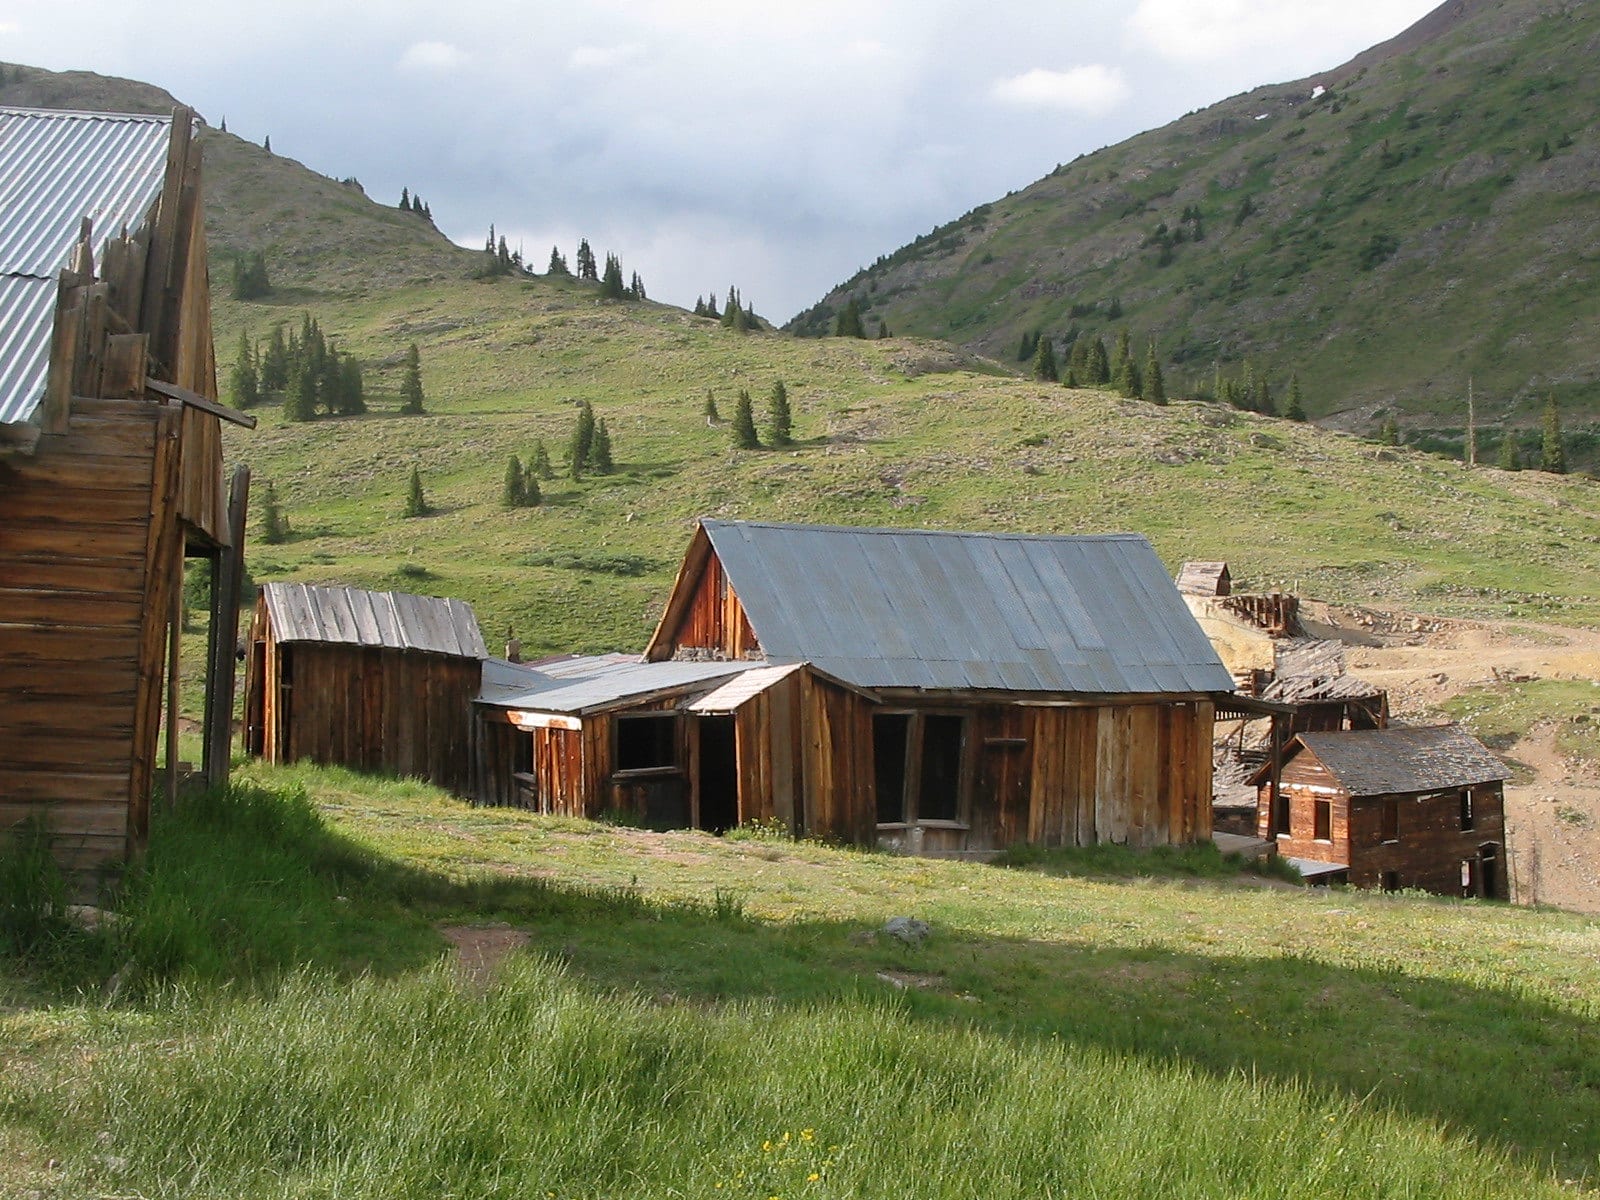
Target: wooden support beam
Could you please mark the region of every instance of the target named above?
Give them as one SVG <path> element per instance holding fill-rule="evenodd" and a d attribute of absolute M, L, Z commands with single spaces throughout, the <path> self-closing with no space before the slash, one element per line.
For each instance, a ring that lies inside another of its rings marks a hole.
<path fill-rule="evenodd" d="M 144 381 L 146 389 L 247 429 L 255 429 L 258 423 L 255 417 L 243 413 L 174 384 L 148 377 Z"/>
<path fill-rule="evenodd" d="M 228 783 L 231 754 L 232 716 L 236 677 L 235 643 L 239 618 L 250 479 L 250 468 L 241 464 L 233 472 L 229 493 L 230 545 L 221 549 L 213 561 L 208 673 L 206 693 L 204 771 L 208 786 L 221 787 Z"/>

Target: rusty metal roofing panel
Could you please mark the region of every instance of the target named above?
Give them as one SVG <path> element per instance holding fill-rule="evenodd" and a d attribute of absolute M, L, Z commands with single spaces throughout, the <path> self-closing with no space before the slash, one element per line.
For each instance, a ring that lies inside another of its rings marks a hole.
<path fill-rule="evenodd" d="M 163 184 L 171 121 L 169 117 L 0 108 L 0 424 L 20 423 L 32 417 L 45 391 L 57 274 L 69 263 L 85 216 L 92 220 L 97 265 L 107 239 L 142 225 Z"/>
<path fill-rule="evenodd" d="M 967 533 L 706 521 L 703 526 L 767 656 L 773 662 L 809 662 L 859 687 L 1102 693 L 1231 692 L 1234 684 L 1146 540 L 1137 534 L 1076 537 Z"/>
<path fill-rule="evenodd" d="M 764 666 L 751 661 L 676 661 L 648 662 L 636 655 L 605 655 L 567 660 L 559 664 L 560 675 L 539 667 L 548 677 L 519 692 L 505 687 L 479 690 L 478 702 L 521 711 L 584 715 L 655 695 L 695 691 L 712 685 L 715 681 Z"/>
<path fill-rule="evenodd" d="M 1296 739 L 1313 753 L 1352 796 L 1404 794 L 1454 788 L 1509 779 L 1510 771 L 1479 742 L 1457 725 L 1420 727 L 1391 727 L 1387 729 L 1299 734 Z"/>
<path fill-rule="evenodd" d="M 407 650 L 485 660 L 488 653 L 471 606 L 462 600 L 292 583 L 267 583 L 261 588 L 278 642 L 309 642 Z"/>

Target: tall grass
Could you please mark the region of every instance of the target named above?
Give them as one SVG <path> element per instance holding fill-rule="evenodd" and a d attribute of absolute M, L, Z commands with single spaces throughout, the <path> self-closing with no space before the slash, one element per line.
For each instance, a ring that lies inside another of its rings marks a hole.
<path fill-rule="evenodd" d="M 50 1112 L 70 1188 L 159 1196 L 544 1197 L 1274 1197 L 1553 1197 L 1560 1190 L 1507 1160 L 1424 1121 L 1330 1101 L 1301 1087 L 1198 1072 L 1060 1044 L 1024 1046 L 978 1032 L 916 1024 L 895 1008 L 856 1001 L 791 1009 L 752 1003 L 708 1010 L 586 992 L 548 963 L 529 957 L 507 965 L 493 989 L 479 994 L 441 968 L 386 982 L 368 976 L 345 985 L 309 971 L 295 976 L 269 1000 L 241 1000 L 213 990 L 176 990 L 165 1001 L 185 1030 L 181 1040 L 153 1040 L 95 1068 L 88 1088 Z"/>

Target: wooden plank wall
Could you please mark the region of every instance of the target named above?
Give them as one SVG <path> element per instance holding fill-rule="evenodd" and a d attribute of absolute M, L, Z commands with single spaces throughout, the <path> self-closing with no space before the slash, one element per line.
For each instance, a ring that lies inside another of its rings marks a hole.
<path fill-rule="evenodd" d="M 741 603 L 729 585 L 718 558 L 711 553 L 676 630 L 671 632 L 671 651 L 686 648 L 710 650 L 730 659 L 739 659 L 759 653 L 760 648 Z"/>
<path fill-rule="evenodd" d="M 799 699 L 803 729 L 804 808 L 800 832 L 809 836 L 872 847 L 876 841 L 876 820 L 873 777 L 871 702 L 853 691 L 832 684 L 805 671 Z"/>
<path fill-rule="evenodd" d="M 734 713 L 738 779 L 738 820 L 742 823 L 756 821 L 778 821 L 793 832 L 802 806 L 797 801 L 805 786 L 805 759 L 800 718 L 804 707 L 803 678 L 809 672 L 797 671 L 751 697 Z"/>
<path fill-rule="evenodd" d="M 146 823 L 166 614 L 169 610 L 176 549 L 164 517 L 176 413 L 138 401 L 76 399 L 63 435 L 43 435 L 33 456 L 0 460 L 0 758 L 6 777 L 0 790 L 0 830 L 42 809 L 60 836 L 59 857 L 65 868 L 91 871 L 125 857 Z"/>

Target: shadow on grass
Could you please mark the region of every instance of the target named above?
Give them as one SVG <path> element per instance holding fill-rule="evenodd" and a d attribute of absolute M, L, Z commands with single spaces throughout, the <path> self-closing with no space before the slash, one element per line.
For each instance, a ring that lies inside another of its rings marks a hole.
<path fill-rule="evenodd" d="M 744 1000 L 803 1006 L 878 995 L 917 1019 L 1029 1040 L 1059 1039 L 1226 1076 L 1238 1073 L 1301 1081 L 1347 1102 L 1374 1102 L 1447 1124 L 1542 1168 L 1580 1179 L 1600 1174 L 1600 1031 L 1576 1014 L 1517 993 L 1389 970 L 1344 968 L 1301 957 L 1217 957 L 1144 948 L 1098 948 L 936 931 L 924 945 L 908 946 L 857 921 L 808 921 L 774 924 L 747 918 L 736 896 L 722 889 L 698 902 L 660 903 L 627 888 L 593 889 L 498 873 L 458 879 L 375 853 L 331 829 L 304 794 L 237 785 L 227 793 L 197 798 L 157 824 L 147 862 L 127 883 L 122 919 L 94 935 L 79 934 L 24 966 L 42 992 L 81 993 L 117 973 L 134 1003 L 170 982 L 203 982 L 266 991 L 303 966 L 340 975 L 400 975 L 439 958 L 446 945 L 433 925 L 441 920 L 507 921 L 530 932 L 533 951 L 557 959 L 600 994 L 633 989 L 663 1005 L 707 1005 Z"/>

